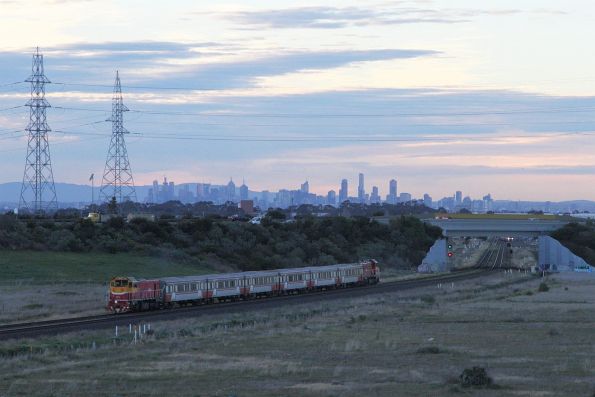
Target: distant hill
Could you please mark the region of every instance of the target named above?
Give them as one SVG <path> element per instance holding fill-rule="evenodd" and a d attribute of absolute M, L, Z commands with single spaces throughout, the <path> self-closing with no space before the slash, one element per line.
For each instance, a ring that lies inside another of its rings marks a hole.
<path fill-rule="evenodd" d="M 56 192 L 59 203 L 68 203 L 91 202 L 91 185 L 81 185 L 65 183 L 55 183 Z M 21 189 L 21 182 L 12 182 L 8 183 L 0 184 L 0 202 L 5 205 L 12 204 L 16 205 L 19 200 Z M 136 186 L 136 191 L 138 199 L 142 201 L 145 199 L 151 186 Z M 95 200 L 98 200 L 99 192 L 99 187 L 95 185 Z"/>

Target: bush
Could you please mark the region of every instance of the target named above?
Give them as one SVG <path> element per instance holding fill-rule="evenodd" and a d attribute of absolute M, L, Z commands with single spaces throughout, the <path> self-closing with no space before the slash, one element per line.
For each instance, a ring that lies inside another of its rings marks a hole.
<path fill-rule="evenodd" d="M 549 291 L 549 287 L 545 282 L 541 282 L 538 288 L 538 292 L 545 292 Z"/>
<path fill-rule="evenodd" d="M 434 346 L 426 346 L 428 347 L 423 347 L 418 349 L 417 352 L 419 354 L 439 354 L 443 352 L 438 347 Z"/>
<path fill-rule="evenodd" d="M 485 368 L 479 367 L 474 367 L 470 369 L 465 369 L 459 377 L 459 381 L 462 387 L 484 387 L 492 385 L 492 379 L 489 377 Z"/>
<path fill-rule="evenodd" d="M 425 295 L 421 297 L 422 302 L 426 303 L 431 305 L 435 303 L 435 297 L 431 295 Z"/>
<path fill-rule="evenodd" d="M 8 215 L 0 216 L 0 249 L 101 252 L 114 253 L 131 251 L 151 255 L 162 256 L 166 251 L 168 257 L 203 261 L 213 264 L 226 264 L 226 270 L 260 270 L 286 267 L 354 262 L 367 258 L 378 259 L 382 268 L 407 268 L 418 265 L 441 232 L 438 228 L 425 226 L 417 217 L 405 216 L 391 220 L 390 225 L 382 224 L 365 217 L 350 218 L 340 217 L 317 218 L 309 215 L 292 222 L 282 222 L 285 215 L 282 211 L 273 210 L 265 217 L 260 225 L 232 222 L 212 217 L 200 219 L 183 219 L 178 222 L 162 220 L 155 222 L 137 218 L 128 223 L 116 215 L 104 223 L 96 224 L 86 219 L 67 222 L 20 220 Z M 424 297 L 423 302 L 431 304 L 435 302 L 433 297 Z"/>

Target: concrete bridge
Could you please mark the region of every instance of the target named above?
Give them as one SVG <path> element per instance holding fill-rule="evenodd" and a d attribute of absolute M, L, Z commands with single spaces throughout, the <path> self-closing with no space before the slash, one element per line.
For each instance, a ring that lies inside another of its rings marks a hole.
<path fill-rule="evenodd" d="M 424 222 L 440 227 L 446 237 L 536 237 L 548 234 L 564 226 L 569 223 L 568 221 L 558 220 L 530 219 L 488 219 L 428 219 Z"/>

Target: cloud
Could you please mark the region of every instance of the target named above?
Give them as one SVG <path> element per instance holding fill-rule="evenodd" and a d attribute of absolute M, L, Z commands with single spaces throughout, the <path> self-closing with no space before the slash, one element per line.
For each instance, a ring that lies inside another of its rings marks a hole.
<path fill-rule="evenodd" d="M 484 16 L 507 16 L 523 14 L 561 15 L 565 12 L 548 9 L 525 10 L 517 9 L 463 9 L 407 7 L 397 3 L 397 5 L 384 5 L 371 8 L 353 7 L 302 7 L 253 11 L 238 11 L 215 14 L 240 24 L 242 29 L 279 28 L 300 28 L 333 29 L 343 28 L 351 26 L 384 25 L 419 24 L 421 23 L 448 24 L 468 22 L 477 17 Z"/>
<path fill-rule="evenodd" d="M 73 82 L 89 84 L 110 84 L 116 69 L 121 71 L 124 85 L 142 85 L 156 87 L 194 87 L 202 89 L 224 89 L 254 86 L 257 78 L 307 70 L 329 69 L 360 62 L 426 57 L 437 55 L 438 51 L 419 49 L 395 49 L 284 51 L 228 51 L 224 45 L 213 43 L 134 42 L 118 42 L 114 43 L 81 43 L 41 49 L 44 54 L 46 75 L 54 82 Z M 0 51 L 0 74 L 8 81 L 21 81 L 30 73 L 31 53 Z M 93 87 L 87 87 L 87 91 L 92 91 Z"/>
<path fill-rule="evenodd" d="M 414 8 L 381 9 L 377 10 L 354 7 L 339 8 L 331 7 L 301 7 L 286 9 L 275 9 L 260 11 L 248 11 L 223 14 L 224 17 L 246 26 L 277 28 L 313 28 L 330 29 L 341 28 L 353 25 L 396 24 L 429 23 L 456 23 L 466 21 L 457 17 L 443 16 L 438 11 Z"/>

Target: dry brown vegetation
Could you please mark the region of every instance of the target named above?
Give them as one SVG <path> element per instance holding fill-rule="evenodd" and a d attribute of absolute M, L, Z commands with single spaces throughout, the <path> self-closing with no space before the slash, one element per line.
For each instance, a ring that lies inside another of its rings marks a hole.
<path fill-rule="evenodd" d="M 113 330 L 89 332 L 35 340 L 0 342 L 0 395 L 13 396 L 137 396 L 183 395 L 188 396 L 455 396 L 583 396 L 592 394 L 595 386 L 593 333 L 595 301 L 595 278 L 584 275 L 556 276 L 548 280 L 549 292 L 537 292 L 541 279 L 520 273 L 512 273 L 483 279 L 421 289 L 320 304 L 295 305 L 263 312 L 212 316 L 173 322 L 153 323 L 151 332 L 135 345 L 127 331 L 114 339 Z M 494 384 L 486 388 L 464 388 L 459 383 L 459 376 L 465 368 L 484 367 Z"/>
<path fill-rule="evenodd" d="M 101 314 L 105 314 L 105 309 L 107 286 L 97 283 L 48 284 L 32 285 L 28 283 L 15 283 L 11 285 L 0 285 L 0 324 L 42 320 Z"/>

